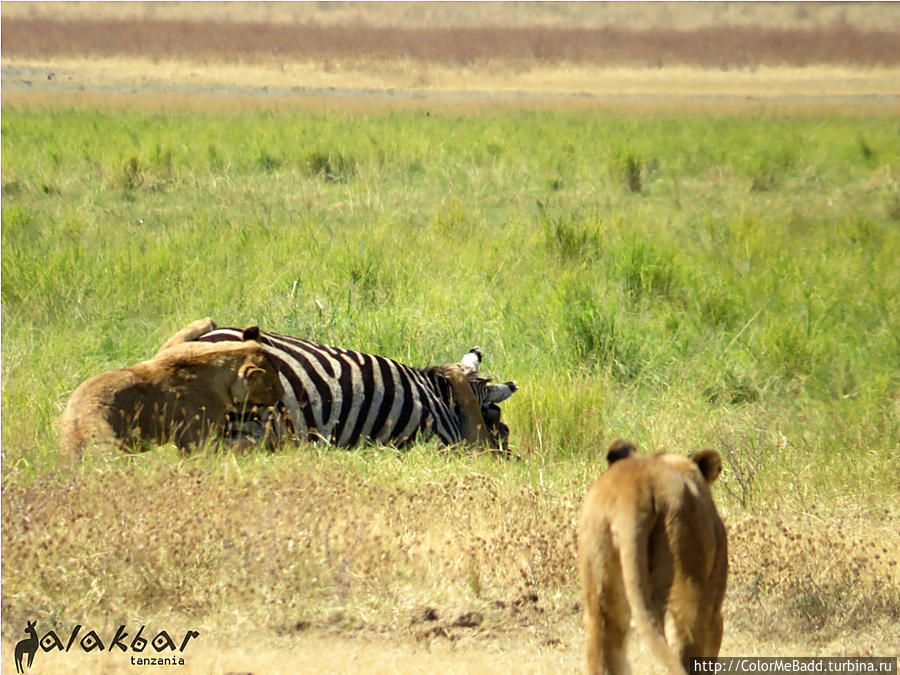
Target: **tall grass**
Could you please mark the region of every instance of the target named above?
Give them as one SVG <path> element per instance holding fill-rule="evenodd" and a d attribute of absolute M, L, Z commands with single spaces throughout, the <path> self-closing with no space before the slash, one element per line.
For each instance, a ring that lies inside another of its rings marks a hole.
<path fill-rule="evenodd" d="M 145 358 L 172 332 L 197 317 L 211 315 L 221 324 L 250 324 L 424 364 L 455 359 L 474 343 L 485 347 L 487 371 L 520 381 L 523 391 L 506 405 L 516 453 L 549 461 L 568 456 L 594 457 L 602 440 L 622 433 L 658 450 L 756 439 L 770 450 L 757 485 L 770 496 L 796 481 L 830 492 L 875 496 L 894 489 L 898 476 L 900 361 L 897 127 L 886 117 L 658 115 L 629 118 L 608 113 L 533 112 L 333 114 L 291 113 L 148 114 L 6 109 L 2 121 L 3 463 L 53 463 L 56 419 L 73 386 L 97 371 Z"/>

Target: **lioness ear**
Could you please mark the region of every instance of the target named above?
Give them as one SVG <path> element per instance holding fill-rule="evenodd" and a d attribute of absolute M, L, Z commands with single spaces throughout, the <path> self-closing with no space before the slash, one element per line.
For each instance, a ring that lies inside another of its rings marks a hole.
<path fill-rule="evenodd" d="M 254 341 L 258 341 L 260 337 L 260 331 L 259 327 L 254 325 L 255 326 L 250 326 L 244 329 L 242 336 L 243 341 L 253 340 Z"/>
<path fill-rule="evenodd" d="M 607 452 L 607 460 L 610 465 L 619 460 L 624 459 L 636 453 L 636 450 L 633 444 L 623 439 L 615 439 L 610 445 Z"/>
<path fill-rule="evenodd" d="M 715 450 L 709 449 L 704 449 L 690 455 L 690 459 L 695 462 L 706 480 L 708 484 L 712 484 L 718 477 L 722 469 L 722 465 L 720 455 Z"/>
<path fill-rule="evenodd" d="M 244 400 L 250 393 L 248 384 L 254 377 L 258 377 L 260 373 L 265 373 L 264 369 L 250 364 L 244 364 L 238 370 L 236 379 L 231 388 L 231 393 L 234 398 L 238 400 Z"/>

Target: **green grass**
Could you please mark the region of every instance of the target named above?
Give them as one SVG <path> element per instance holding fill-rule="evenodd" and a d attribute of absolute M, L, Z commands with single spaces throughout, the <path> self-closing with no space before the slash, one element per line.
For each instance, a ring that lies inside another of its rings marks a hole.
<path fill-rule="evenodd" d="M 824 643 L 858 629 L 841 608 L 853 606 L 889 641 L 897 638 L 896 487 L 900 482 L 900 134 L 892 117 L 531 111 L 332 113 L 138 113 L 4 108 L 2 119 L 2 431 L 4 635 L 17 640 L 27 619 L 95 624 L 133 617 L 168 624 L 227 626 L 239 619 L 278 635 L 294 625 L 363 625 L 404 632 L 411 606 L 470 604 L 506 631 L 522 594 L 537 593 L 548 620 L 577 623 L 572 521 L 609 441 L 623 435 L 648 451 L 717 448 L 725 458 L 725 474 L 714 490 L 734 539 L 726 622 L 756 642 L 788 627 L 796 644 Z M 402 453 L 376 446 L 348 452 L 306 447 L 265 454 L 179 456 L 171 446 L 136 458 L 95 457 L 73 466 L 57 459 L 55 425 L 70 392 L 91 374 L 146 359 L 177 329 L 202 316 L 378 353 L 419 365 L 454 361 L 475 343 L 485 347 L 485 372 L 520 382 L 521 391 L 503 405 L 517 462 L 421 447 Z"/>
<path fill-rule="evenodd" d="M 301 113 L 113 113 L 6 109 L 2 121 L 3 463 L 53 464 L 56 419 L 71 389 L 94 372 L 147 358 L 168 335 L 195 318 L 210 315 L 221 324 L 247 324 L 380 353 L 418 364 L 454 360 L 474 343 L 485 346 L 488 371 L 520 381 L 523 390 L 505 407 L 517 453 L 546 461 L 595 456 L 610 438 L 624 434 L 652 449 L 681 449 L 725 443 L 766 453 L 758 485 L 771 498 L 787 480 L 789 497 L 798 484 L 835 494 L 885 495 L 898 483 L 900 359 L 900 258 L 897 126 L 890 117 L 669 114 L 627 116 L 592 112 L 533 112 L 325 114 Z"/>

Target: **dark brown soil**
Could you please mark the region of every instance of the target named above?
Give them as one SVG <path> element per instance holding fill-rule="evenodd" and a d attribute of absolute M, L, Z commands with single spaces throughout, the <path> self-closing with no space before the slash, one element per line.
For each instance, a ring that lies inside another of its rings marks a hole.
<path fill-rule="evenodd" d="M 681 64 L 715 68 L 748 67 L 759 65 L 783 65 L 840 64 L 870 66 L 900 65 L 900 30 L 868 30 L 846 24 L 817 28 L 776 29 L 751 26 L 715 26 L 684 30 L 666 29 L 517 27 L 425 28 L 263 23 L 201 22 L 166 20 L 81 20 L 59 21 L 43 18 L 11 17 L 3 19 L 2 57 L 138 56 L 156 59 L 211 60 L 234 63 L 277 60 L 408 59 L 445 64 L 468 64 L 494 59 L 661 67 Z"/>

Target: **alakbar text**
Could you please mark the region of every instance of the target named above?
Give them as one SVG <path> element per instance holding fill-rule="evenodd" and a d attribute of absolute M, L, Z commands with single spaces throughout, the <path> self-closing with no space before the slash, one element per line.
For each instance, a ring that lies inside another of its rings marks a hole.
<path fill-rule="evenodd" d="M 40 639 L 39 644 L 44 653 L 56 650 L 68 652 L 76 643 L 86 652 L 109 650 L 111 653 L 115 647 L 124 652 L 131 651 L 141 653 L 147 648 L 148 644 L 158 653 L 166 650 L 183 652 L 187 646 L 190 640 L 199 637 L 199 632 L 194 630 L 188 630 L 180 641 L 176 643 L 166 630 L 159 631 L 150 641 L 143 636 L 146 626 L 142 625 L 138 631 L 132 637 L 126 629 L 126 625 L 120 625 L 108 646 L 103 641 L 96 631 L 91 630 L 78 639 L 83 625 L 79 624 L 74 627 L 66 642 L 62 641 L 55 631 L 51 630 Z"/>

